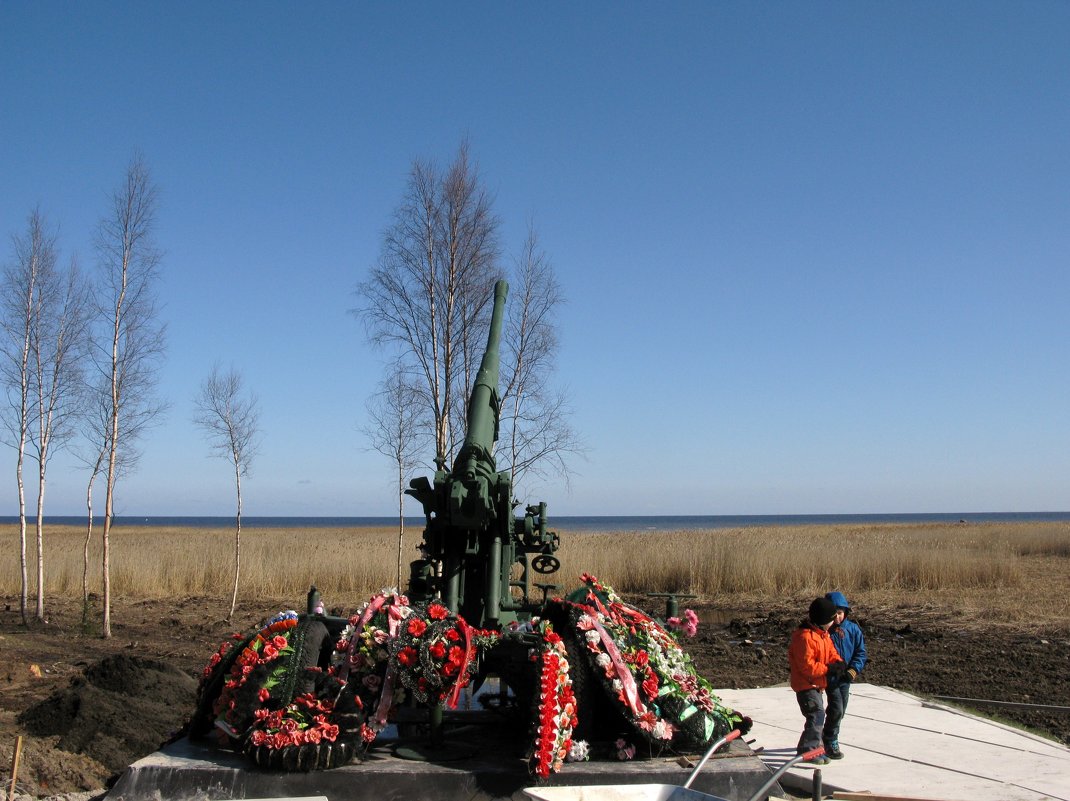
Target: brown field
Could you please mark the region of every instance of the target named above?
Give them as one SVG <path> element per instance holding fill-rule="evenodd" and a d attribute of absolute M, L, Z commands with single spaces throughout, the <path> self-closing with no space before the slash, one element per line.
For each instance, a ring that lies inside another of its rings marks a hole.
<path fill-rule="evenodd" d="M 626 596 L 668 590 L 695 595 L 699 602 L 741 607 L 778 601 L 799 603 L 831 588 L 843 588 L 857 602 L 870 608 L 924 602 L 951 613 L 1033 628 L 1070 622 L 1070 570 L 1047 571 L 1048 564 L 1067 565 L 1070 554 L 1070 523 L 942 524 L 772 527 L 669 532 L 562 533 L 562 570 L 550 578 L 565 592 L 579 585 L 578 576 L 583 570 L 598 576 Z M 353 608 L 380 588 L 397 584 L 398 532 L 388 528 L 303 528 L 299 529 L 247 528 L 243 529 L 240 598 L 303 599 L 310 585 L 317 585 L 330 605 Z M 113 598 L 228 597 L 233 571 L 233 529 L 121 527 L 113 529 L 111 548 L 111 587 Z M 63 597 L 81 596 L 84 530 L 56 525 L 45 530 L 45 599 Z M 8 597 L 19 594 L 17 525 L 0 526 L 0 593 Z M 90 551 L 90 593 L 101 592 L 99 540 Z M 405 536 L 404 563 L 416 558 L 420 532 L 412 529 Z M 31 578 L 35 557 L 30 543 Z"/>
<path fill-rule="evenodd" d="M 698 636 L 684 644 L 700 672 L 717 687 L 771 686 L 785 681 L 787 640 L 813 596 L 838 587 L 850 597 L 871 654 L 863 680 L 922 695 L 1011 701 L 1044 706 L 1001 712 L 1004 719 L 1070 744 L 1070 714 L 1055 707 L 1070 707 L 1070 523 L 820 526 L 677 532 L 562 533 L 562 570 L 551 578 L 565 592 L 579 585 L 579 572 L 592 572 L 640 607 L 659 614 L 664 602 L 645 593 L 671 591 L 698 596 L 686 601 L 702 618 Z M 100 548 L 91 549 L 89 621 L 82 623 L 83 531 L 71 526 L 45 528 L 45 608 L 48 624 L 20 622 L 17 527 L 0 525 L 0 592 L 5 609 L 0 628 L 0 765 L 10 765 L 15 734 L 25 737 L 19 789 L 36 797 L 96 788 L 177 730 L 192 709 L 195 678 L 220 642 L 234 632 L 248 632 L 281 608 L 302 609 L 309 585 L 316 584 L 333 612 L 349 615 L 374 592 L 397 582 L 397 531 L 392 529 L 243 529 L 242 577 L 235 619 L 226 622 L 232 576 L 233 530 L 215 529 L 117 527 L 112 538 L 112 639 L 100 638 Z M 118 658 L 126 660 L 123 694 L 101 692 L 86 682 L 93 667 Z M 130 662 L 133 657 L 176 671 L 164 683 L 174 695 L 134 696 L 129 689 L 151 665 Z M 420 531 L 406 531 L 404 562 L 414 558 Z M 981 704 L 970 708 L 985 715 L 993 709 Z"/>

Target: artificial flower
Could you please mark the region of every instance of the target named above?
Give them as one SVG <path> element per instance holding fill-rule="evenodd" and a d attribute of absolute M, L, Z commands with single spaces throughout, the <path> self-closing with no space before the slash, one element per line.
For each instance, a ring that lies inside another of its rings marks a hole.
<path fill-rule="evenodd" d="M 580 740 L 575 740 L 572 744 L 566 759 L 573 762 L 578 761 L 587 761 L 590 757 L 590 746 L 586 741 Z"/>
<path fill-rule="evenodd" d="M 677 642 L 674 631 L 682 631 L 690 637 L 697 632 L 698 616 L 688 608 L 681 618 L 672 617 L 664 627 L 648 615 L 622 601 L 610 587 L 588 573 L 581 577 L 588 587 L 586 602 L 567 604 L 571 622 L 583 643 L 595 676 L 602 680 L 609 697 L 617 702 L 626 720 L 656 749 L 670 746 L 682 750 L 696 750 L 729 731 L 740 716 L 719 703 L 709 684 L 697 674 L 690 659 Z"/>

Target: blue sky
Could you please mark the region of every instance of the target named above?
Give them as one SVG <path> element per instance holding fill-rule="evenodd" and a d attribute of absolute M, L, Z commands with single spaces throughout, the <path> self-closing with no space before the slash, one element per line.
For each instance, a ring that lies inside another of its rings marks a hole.
<path fill-rule="evenodd" d="M 448 163 L 464 137 L 495 200 L 507 252 L 517 252 L 531 219 L 569 300 L 558 312 L 561 348 L 555 384 L 567 388 L 587 450 L 570 482 L 533 485 L 525 501 L 546 500 L 553 514 L 733 514 L 1070 510 L 1070 4 L 1062 2 L 748 3 L 66 3 L 1 1 L 0 10 L 0 259 L 36 204 L 60 227 L 63 253 L 93 267 L 92 232 L 134 152 L 141 151 L 161 192 L 156 241 L 165 252 L 161 286 L 170 349 L 159 390 L 172 404 L 165 422 L 144 437 L 141 468 L 118 486 L 118 514 L 227 515 L 234 505 L 231 475 L 191 424 L 193 395 L 216 361 L 239 368 L 260 399 L 264 445 L 244 488 L 246 515 L 389 515 L 394 509 L 389 462 L 366 445 L 358 429 L 383 367 L 350 310 L 416 157 Z M 86 474 L 60 456 L 50 470 L 47 508 L 53 515 L 81 512 Z M 16 513 L 13 457 L 9 481 L 0 512 Z"/>

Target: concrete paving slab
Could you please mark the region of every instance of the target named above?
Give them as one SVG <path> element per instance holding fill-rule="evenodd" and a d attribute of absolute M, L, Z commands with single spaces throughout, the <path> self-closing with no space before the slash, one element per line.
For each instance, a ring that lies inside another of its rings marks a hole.
<path fill-rule="evenodd" d="M 388 743 L 377 744 L 366 761 L 331 770 L 295 773 L 260 770 L 241 757 L 199 741 L 180 740 L 129 766 L 106 796 L 108 801 L 220 801 L 224 799 L 258 799 L 323 796 L 330 801 L 531 801 L 523 791 L 537 783 L 512 745 L 514 738 L 492 727 L 472 727 L 464 733 L 464 740 L 477 746 L 474 756 L 452 761 L 417 761 L 395 757 Z M 579 762 L 566 764 L 560 773 L 553 774 L 544 786 L 575 786 L 637 784 L 683 785 L 693 771 L 675 757 L 621 762 Z M 768 780 L 771 772 L 746 744 L 735 741 L 726 755 L 718 754 L 707 763 L 692 785 L 695 790 L 731 801 L 745 801 Z"/>
<path fill-rule="evenodd" d="M 869 792 L 881 795 L 959 801 L 1070 801 L 1070 749 L 1054 741 L 906 693 L 875 685 L 860 683 L 853 686 L 848 711 L 841 727 L 840 746 L 846 757 L 819 769 L 823 791 Z M 755 725 L 748 738 L 770 769 L 776 769 L 794 755 L 803 720 L 793 693 L 787 685 L 768 688 L 715 691 L 727 705 L 751 717 Z M 795 767 L 781 778 L 783 786 L 809 793 L 816 770 L 812 767 Z"/>

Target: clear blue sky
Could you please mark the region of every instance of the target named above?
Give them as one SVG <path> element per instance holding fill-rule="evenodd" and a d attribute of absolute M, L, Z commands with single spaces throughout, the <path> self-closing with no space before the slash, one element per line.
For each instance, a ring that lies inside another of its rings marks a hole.
<path fill-rule="evenodd" d="M 161 191 L 157 240 L 165 252 L 161 287 L 170 345 L 159 391 L 173 403 L 165 423 L 144 437 L 141 468 L 117 489 L 118 514 L 232 514 L 232 478 L 190 422 L 193 396 L 216 360 L 241 370 L 261 401 L 264 445 L 245 487 L 246 515 L 389 515 L 393 510 L 390 464 L 364 444 L 358 428 L 382 367 L 350 310 L 416 157 L 448 163 L 464 136 L 497 203 L 507 250 L 515 253 L 532 218 L 569 301 L 559 312 L 561 351 L 556 382 L 572 394 L 574 423 L 590 448 L 570 483 L 535 486 L 525 501 L 547 500 L 554 514 L 718 514 L 1068 510 L 1070 491 L 1070 2 L 742 3 L 68 3 L 1 0 L 0 5 L 0 230 L 3 260 L 36 203 L 61 229 L 62 253 L 92 267 L 91 234 L 135 150 L 142 152 Z M 80 514 L 86 476 L 59 458 L 52 466 L 47 509 L 53 514 Z M 0 513 L 16 513 L 13 458 L 0 497 Z"/>

